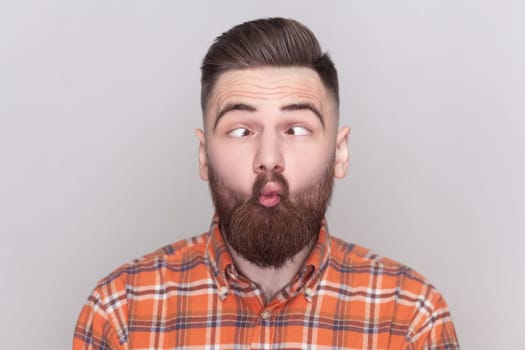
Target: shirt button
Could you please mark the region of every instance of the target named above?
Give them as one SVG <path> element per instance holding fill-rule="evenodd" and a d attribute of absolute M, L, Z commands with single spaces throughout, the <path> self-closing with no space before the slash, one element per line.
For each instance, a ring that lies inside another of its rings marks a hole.
<path fill-rule="evenodd" d="M 310 288 L 306 288 L 305 291 L 305 295 L 310 298 L 313 296 L 313 290 Z"/>
<path fill-rule="evenodd" d="M 220 286 L 219 293 L 221 296 L 225 296 L 228 292 L 228 288 L 226 286 L 222 286 L 221 288 Z"/>
<path fill-rule="evenodd" d="M 261 313 L 261 315 L 262 319 L 266 320 L 271 316 L 271 312 L 267 310 L 265 310 L 265 311 Z"/>

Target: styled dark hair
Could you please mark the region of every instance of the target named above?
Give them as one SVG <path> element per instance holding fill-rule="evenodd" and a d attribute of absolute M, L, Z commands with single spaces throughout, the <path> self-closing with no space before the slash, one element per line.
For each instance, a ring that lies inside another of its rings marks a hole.
<path fill-rule="evenodd" d="M 292 66 L 309 67 L 316 71 L 324 85 L 333 95 L 339 105 L 339 93 L 337 72 L 334 64 L 327 53 L 323 53 L 319 43 L 315 36 L 306 26 L 292 19 L 276 18 L 268 18 L 250 21 L 237 25 L 216 38 L 206 54 L 201 67 L 201 106 L 204 114 L 205 113 L 210 95 L 220 75 L 225 72 L 231 70 L 262 66 L 288 67 Z"/>

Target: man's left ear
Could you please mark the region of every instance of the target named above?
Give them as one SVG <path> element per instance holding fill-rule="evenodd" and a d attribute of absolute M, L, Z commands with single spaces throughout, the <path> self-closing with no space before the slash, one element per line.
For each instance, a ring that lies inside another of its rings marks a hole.
<path fill-rule="evenodd" d="M 346 176 L 349 164 L 349 158 L 348 139 L 350 132 L 350 127 L 343 127 L 337 132 L 336 143 L 335 156 L 334 173 L 334 177 L 338 179 L 344 178 Z"/>

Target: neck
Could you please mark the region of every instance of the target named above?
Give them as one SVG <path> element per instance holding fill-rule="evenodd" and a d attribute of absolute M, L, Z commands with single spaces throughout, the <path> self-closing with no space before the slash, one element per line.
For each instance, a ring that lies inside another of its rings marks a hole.
<path fill-rule="evenodd" d="M 270 267 L 261 267 L 245 259 L 230 247 L 230 251 L 234 262 L 238 271 L 253 282 L 257 284 L 264 294 L 265 303 L 269 302 L 275 294 L 289 284 L 303 266 L 305 261 L 315 243 L 315 240 L 307 246 L 306 246 L 290 260 L 288 261 L 282 266 L 278 268 Z"/>

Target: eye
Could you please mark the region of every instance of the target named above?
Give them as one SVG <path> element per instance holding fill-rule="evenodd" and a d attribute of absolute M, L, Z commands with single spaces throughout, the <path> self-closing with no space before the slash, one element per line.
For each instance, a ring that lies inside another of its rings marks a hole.
<path fill-rule="evenodd" d="M 246 128 L 242 127 L 240 127 L 232 130 L 227 133 L 230 137 L 239 138 L 245 137 L 250 135 L 251 133 L 251 131 Z"/>
<path fill-rule="evenodd" d="M 310 134 L 310 130 L 304 127 L 300 126 L 293 126 L 286 130 L 286 134 L 298 136 L 304 136 Z"/>

